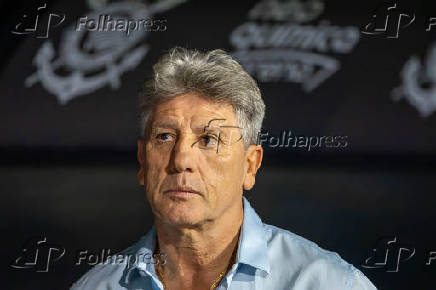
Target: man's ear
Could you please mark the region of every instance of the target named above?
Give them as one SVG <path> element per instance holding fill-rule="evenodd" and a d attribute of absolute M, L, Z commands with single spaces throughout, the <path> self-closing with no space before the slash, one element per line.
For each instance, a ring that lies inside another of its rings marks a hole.
<path fill-rule="evenodd" d="M 254 186 L 255 182 L 255 177 L 258 169 L 260 168 L 263 156 L 263 148 L 259 145 L 251 145 L 247 148 L 245 156 L 245 175 L 243 185 L 243 189 L 245 190 L 249 190 Z"/>
<path fill-rule="evenodd" d="M 145 182 L 144 177 L 145 170 L 144 172 L 145 154 L 145 149 L 144 151 L 145 144 L 145 140 L 141 139 L 138 139 L 137 146 L 137 159 L 139 163 L 140 167 L 138 172 L 137 175 L 137 179 L 139 184 L 143 186 L 144 186 Z"/>

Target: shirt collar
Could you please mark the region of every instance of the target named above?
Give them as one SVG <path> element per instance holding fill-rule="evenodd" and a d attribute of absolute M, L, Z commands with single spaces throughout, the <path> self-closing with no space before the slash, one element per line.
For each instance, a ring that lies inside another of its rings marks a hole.
<path fill-rule="evenodd" d="M 243 196 L 244 214 L 238 249 L 237 260 L 238 263 L 243 263 L 262 270 L 270 274 L 270 267 L 268 259 L 267 234 L 262 222 L 260 218 L 252 207 L 247 199 Z"/>
<path fill-rule="evenodd" d="M 244 215 L 239 239 L 236 263 L 243 263 L 262 270 L 269 274 L 270 274 L 270 267 L 268 257 L 267 238 L 267 234 L 260 218 L 252 207 L 247 199 L 243 196 L 243 201 Z M 156 246 L 156 230 L 154 224 L 147 234 L 132 249 L 138 255 L 153 254 Z M 128 283 L 134 269 L 142 270 L 155 279 L 154 265 L 150 263 L 132 263 L 127 265 L 126 278 L 126 282 Z"/>
<path fill-rule="evenodd" d="M 127 249 L 126 252 L 129 252 L 137 257 L 144 257 L 148 254 L 148 257 L 153 256 L 154 251 L 156 246 L 156 230 L 154 224 L 146 235 L 141 238 L 132 248 Z M 127 264 L 125 278 L 125 283 L 129 283 L 132 275 L 137 270 L 141 270 L 143 271 L 153 278 L 157 279 L 154 269 L 154 265 L 151 263 L 147 263 L 141 262 L 141 258 L 135 260 L 135 262 Z"/>

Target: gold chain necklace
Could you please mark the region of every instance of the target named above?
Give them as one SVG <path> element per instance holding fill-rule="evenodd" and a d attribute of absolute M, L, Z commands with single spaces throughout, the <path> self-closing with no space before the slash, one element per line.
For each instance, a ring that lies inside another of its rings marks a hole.
<path fill-rule="evenodd" d="M 237 250 L 238 244 L 236 244 L 230 260 L 228 265 L 225 270 L 221 271 L 217 278 L 214 279 L 209 289 L 212 290 L 216 289 L 216 287 L 217 287 L 224 276 L 228 271 L 235 257 L 236 252 Z M 160 265 L 158 262 L 156 265 L 156 273 L 158 277 L 162 283 L 164 290 L 168 290 L 168 289 L 165 284 L 163 276 L 163 274 L 160 269 Z M 159 248 L 156 252 L 156 254 L 160 254 L 160 250 Z"/>

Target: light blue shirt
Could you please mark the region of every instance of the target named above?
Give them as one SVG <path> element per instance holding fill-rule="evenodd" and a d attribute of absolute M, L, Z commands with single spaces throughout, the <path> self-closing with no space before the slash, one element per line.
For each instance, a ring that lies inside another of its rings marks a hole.
<path fill-rule="evenodd" d="M 372 290 L 376 288 L 362 273 L 352 265 L 346 262 L 336 253 L 321 249 L 316 244 L 286 230 L 268 224 L 264 224 L 251 206 L 247 199 L 243 196 L 244 214 L 235 263 L 216 289 L 222 290 L 226 289 L 237 290 L 247 289 L 272 290 L 286 289 L 303 290 Z M 105 263 L 96 265 L 72 286 L 72 290 L 79 289 L 93 290 L 108 289 L 137 289 L 152 290 L 163 289 L 162 283 L 158 278 L 155 271 L 154 264 L 144 259 L 132 260 L 132 262 Z M 152 255 L 156 244 L 156 233 L 154 225 L 151 230 L 133 246 L 123 251 L 123 255 L 129 256 Z"/>

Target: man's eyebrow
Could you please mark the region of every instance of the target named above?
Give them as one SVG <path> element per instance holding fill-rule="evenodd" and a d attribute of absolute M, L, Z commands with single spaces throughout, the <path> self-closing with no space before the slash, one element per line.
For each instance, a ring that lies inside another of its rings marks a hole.
<path fill-rule="evenodd" d="M 151 128 L 154 129 L 161 129 L 159 128 L 168 129 L 172 129 L 176 130 L 180 127 L 179 126 L 177 122 L 170 122 L 165 121 L 161 122 L 158 122 L 151 124 Z M 216 127 L 210 127 L 206 125 L 203 123 L 204 124 L 197 125 L 192 128 L 194 132 L 199 133 L 212 130 L 217 129 Z"/>
<path fill-rule="evenodd" d="M 222 125 L 218 122 L 220 121 L 222 122 L 227 120 L 228 119 L 220 118 L 213 118 L 208 121 L 198 125 L 192 127 L 192 130 L 196 133 L 201 133 L 220 130 L 222 128 L 240 128 L 236 126 L 230 126 Z M 165 129 L 171 129 L 175 130 L 179 129 L 179 123 L 176 121 L 165 120 L 161 121 L 157 121 L 151 124 L 151 129 L 153 130 L 162 128 Z"/>
<path fill-rule="evenodd" d="M 226 121 L 226 119 L 211 119 L 205 127 L 204 125 L 204 131 L 212 129 L 225 128 L 229 128 L 242 129 L 241 127 L 233 125 L 220 125 L 217 127 L 212 127 L 211 124 L 214 121 Z"/>
<path fill-rule="evenodd" d="M 192 127 L 192 132 L 196 134 L 201 134 L 207 132 L 217 131 L 220 129 L 218 128 L 212 127 L 206 128 L 205 124 L 200 124 L 202 125 L 196 125 Z"/>
<path fill-rule="evenodd" d="M 214 119 L 210 119 L 207 123 L 203 123 L 202 125 L 198 125 L 193 127 L 193 131 L 199 133 L 214 131 L 220 130 L 220 126 L 211 126 L 211 123 L 214 121 L 224 121 L 227 119 L 223 119 L 213 118 Z"/>
<path fill-rule="evenodd" d="M 176 122 L 172 121 L 158 121 L 153 123 L 152 122 L 151 127 L 152 129 L 161 128 L 173 129 L 177 129 L 179 126 L 180 125 Z"/>

